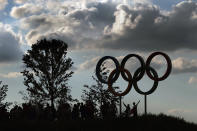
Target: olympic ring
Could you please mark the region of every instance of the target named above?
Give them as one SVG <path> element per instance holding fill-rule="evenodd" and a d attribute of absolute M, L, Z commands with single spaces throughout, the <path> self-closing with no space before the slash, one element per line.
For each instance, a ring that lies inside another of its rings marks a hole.
<path fill-rule="evenodd" d="M 134 81 L 133 84 L 134 88 L 139 94 L 148 95 L 154 92 L 156 89 L 158 85 L 158 81 L 156 80 L 154 80 L 154 83 L 152 87 L 149 91 L 145 92 L 141 91 L 138 86 L 137 83 L 137 81 Z M 158 74 L 157 73 L 152 67 L 148 67 L 149 69 L 150 72 L 151 70 L 152 74 L 153 72 L 154 78 L 158 78 Z M 137 76 L 141 70 L 144 70 L 142 68 L 138 68 L 134 74 L 133 78 L 134 76 L 134 78 L 137 77 Z"/>
<path fill-rule="evenodd" d="M 110 59 L 115 63 L 116 69 L 116 73 L 114 77 L 112 78 L 111 82 L 114 82 L 118 79 L 120 72 L 118 69 L 119 68 L 119 64 L 118 60 L 114 57 L 108 56 L 104 56 L 106 57 L 102 57 L 98 62 L 96 66 L 96 75 L 99 80 L 103 83 L 107 84 L 108 82 L 102 78 L 102 76 L 100 74 L 101 70 L 100 67 L 105 60 Z"/>
<path fill-rule="evenodd" d="M 102 57 L 98 62 L 96 66 L 96 75 L 99 81 L 100 81 L 103 83 L 108 84 L 108 88 L 111 93 L 117 96 L 123 96 L 127 94 L 131 89 L 133 83 L 134 88 L 139 94 L 148 95 L 154 92 L 158 86 L 158 82 L 163 80 L 167 78 L 171 72 L 172 68 L 172 64 L 169 56 L 166 54 L 162 52 L 154 52 L 147 58 L 146 65 L 142 57 L 136 54 L 130 54 L 123 58 L 123 59 L 120 65 L 118 61 L 115 57 L 108 56 Z M 150 68 L 150 64 L 153 58 L 158 55 L 162 55 L 166 60 L 167 64 L 167 69 L 163 76 L 162 77 L 158 77 L 158 75 L 156 71 L 151 67 Z M 111 59 L 115 64 L 116 68 L 110 73 L 108 80 L 103 79 L 100 73 L 101 71 L 100 66 L 101 68 L 102 63 L 107 59 Z M 146 71 L 146 73 L 150 79 L 154 80 L 154 83 L 152 87 L 149 91 L 145 92 L 141 91 L 138 86 L 137 83 L 140 79 L 141 80 L 145 73 Z M 112 89 L 112 84 L 117 80 L 120 74 L 120 73 L 124 80 L 128 81 L 129 83 L 127 89 L 123 92 L 121 93 L 115 92 L 113 88 Z M 133 76 L 133 79 L 131 74 L 126 68 L 125 70 L 125 65 L 128 59 L 132 57 L 135 57 L 140 61 L 141 67 L 138 68 L 135 72 Z M 153 75 L 151 73 L 152 71 Z M 127 77 L 126 75 L 127 73 Z"/>
<path fill-rule="evenodd" d="M 155 52 L 151 54 L 147 59 L 146 63 L 146 67 L 147 67 L 149 67 L 152 59 L 157 55 L 161 55 L 166 59 L 167 63 L 168 64 L 167 69 L 165 73 L 162 77 L 158 78 L 154 78 L 150 72 L 151 71 L 147 70 L 147 68 L 146 69 L 147 75 L 153 80 L 155 80 L 160 81 L 166 79 L 169 75 L 171 73 L 172 65 L 170 58 L 168 55 L 162 52 Z"/>
<path fill-rule="evenodd" d="M 132 57 L 136 57 L 140 62 L 142 69 L 143 69 L 140 73 L 140 75 L 136 76 L 136 79 L 134 80 L 140 80 L 143 76 L 145 72 L 145 65 L 144 61 L 142 57 L 136 54 L 130 54 L 125 57 L 123 59 L 121 63 L 121 68 L 124 68 L 125 65 L 127 60 Z M 121 74 L 124 79 L 128 81 L 128 79 L 124 73 L 125 72 L 121 72 Z"/>
<path fill-rule="evenodd" d="M 111 93 L 117 96 L 123 96 L 127 94 L 128 94 L 132 87 L 132 80 L 131 82 L 132 77 L 129 71 L 125 69 L 120 69 L 121 72 L 125 72 L 127 74 L 128 78 L 126 79 L 129 79 L 129 83 L 127 89 L 123 92 L 121 93 L 115 92 L 113 88 L 112 87 L 113 82 L 112 84 L 111 80 L 113 76 L 116 72 L 115 68 L 110 74 L 109 76 L 108 83 L 108 88 Z"/>

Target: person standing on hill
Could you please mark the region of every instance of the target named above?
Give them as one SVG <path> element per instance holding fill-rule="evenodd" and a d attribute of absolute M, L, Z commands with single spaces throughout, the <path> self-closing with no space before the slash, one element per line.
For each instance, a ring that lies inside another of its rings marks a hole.
<path fill-rule="evenodd" d="M 130 109 L 130 104 L 127 104 L 127 105 L 124 103 L 123 103 L 126 109 L 125 112 L 124 112 L 126 117 L 129 117 L 131 108 Z"/>
<path fill-rule="evenodd" d="M 133 102 L 133 108 L 131 110 L 130 114 L 133 114 L 133 116 L 135 119 L 138 115 L 137 111 L 137 107 L 140 101 L 139 100 L 137 104 L 134 103 L 136 102 Z"/>

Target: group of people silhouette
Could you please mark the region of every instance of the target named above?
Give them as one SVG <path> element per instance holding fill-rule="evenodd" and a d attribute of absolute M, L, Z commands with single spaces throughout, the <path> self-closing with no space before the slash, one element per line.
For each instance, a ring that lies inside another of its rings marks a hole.
<path fill-rule="evenodd" d="M 51 120 L 82 120 L 103 119 L 114 119 L 118 117 L 118 113 L 117 108 L 115 102 L 107 102 L 103 101 L 101 106 L 97 109 L 96 104 L 91 101 L 87 101 L 84 103 L 77 103 L 73 105 L 72 105 L 68 103 L 60 103 L 56 109 L 51 107 L 48 103 L 46 104 L 41 104 L 23 103 L 21 106 L 17 105 L 13 106 L 13 108 L 8 111 L 5 106 L 1 106 L 0 109 L 0 120 Z M 137 117 L 137 106 L 139 103 L 139 101 L 136 105 L 134 101 L 133 106 L 132 110 L 129 104 L 126 105 L 124 102 L 125 109 L 126 108 L 124 112 L 124 117 L 130 117 L 133 113 L 133 117 Z"/>
<path fill-rule="evenodd" d="M 140 101 L 138 101 L 137 105 L 134 101 L 133 103 L 133 107 L 131 110 L 130 105 L 131 104 L 127 104 L 127 105 L 124 103 L 123 103 L 126 109 L 124 113 L 126 117 L 130 117 L 128 116 L 133 115 L 133 117 L 137 117 L 138 115 L 137 111 L 137 107 Z"/>

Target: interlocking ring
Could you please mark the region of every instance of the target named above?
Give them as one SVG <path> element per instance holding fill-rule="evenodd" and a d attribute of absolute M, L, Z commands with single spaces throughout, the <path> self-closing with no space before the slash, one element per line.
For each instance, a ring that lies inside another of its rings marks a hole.
<path fill-rule="evenodd" d="M 135 80 L 133 82 L 134 90 L 135 88 L 136 92 L 140 93 L 138 94 L 148 95 L 154 92 L 158 86 L 158 81 L 156 80 L 154 80 L 154 83 L 152 87 L 149 91 L 145 92 L 144 92 L 141 90 L 139 88 L 137 84 L 137 82 L 139 81 Z M 154 78 L 158 78 L 158 75 L 156 71 L 151 67 L 146 67 L 150 69 L 148 70 L 151 71 L 153 73 L 154 77 Z M 136 78 L 141 71 L 142 70 L 144 70 L 142 68 L 138 68 L 134 74 L 134 76 L 132 77 Z"/>
<path fill-rule="evenodd" d="M 162 52 L 155 52 L 151 54 L 147 59 L 146 63 L 146 67 L 148 67 L 150 66 L 151 61 L 153 58 L 154 57 L 157 55 L 161 55 L 166 59 L 167 63 L 168 64 L 167 69 L 165 73 L 162 77 L 158 78 L 153 77 L 149 70 L 147 69 L 149 68 L 146 68 L 147 75 L 153 80 L 161 81 L 167 78 L 171 72 L 172 66 L 172 64 L 169 56 L 166 54 Z"/>
<path fill-rule="evenodd" d="M 136 54 L 130 54 L 125 57 L 123 59 L 121 63 L 121 68 L 124 69 L 125 67 L 125 65 L 128 59 L 132 57 L 136 57 L 140 62 L 141 66 L 141 70 L 142 69 L 139 75 L 137 76 L 136 76 L 135 80 L 139 81 L 144 75 L 145 71 L 145 65 L 144 61 L 142 57 Z M 121 72 L 122 77 L 126 80 L 129 81 L 129 80 L 126 76 L 124 72 Z"/>
<path fill-rule="evenodd" d="M 119 64 L 118 60 L 114 57 L 110 56 L 104 56 L 106 57 L 102 57 L 98 62 L 96 66 L 96 75 L 99 81 L 103 83 L 108 84 L 108 80 L 107 82 L 106 80 L 102 78 L 101 73 L 100 75 L 101 69 L 100 68 L 102 64 L 105 60 L 110 59 L 115 63 L 116 69 L 115 75 L 112 79 L 111 81 L 112 83 L 116 81 L 118 78 L 120 74 L 119 68 Z"/>
<path fill-rule="evenodd" d="M 167 78 L 171 72 L 172 68 L 172 64 L 169 56 L 166 54 L 162 52 L 154 52 L 147 58 L 146 65 L 142 57 L 136 54 L 130 54 L 123 58 L 123 59 L 120 66 L 119 63 L 117 59 L 115 57 L 107 56 L 104 57 L 99 60 L 96 67 L 96 75 L 99 80 L 103 83 L 108 84 L 109 91 L 113 94 L 117 96 L 123 96 L 127 94 L 131 89 L 133 83 L 134 88 L 139 94 L 148 95 L 154 92 L 158 86 L 158 82 L 163 80 Z M 162 55 L 166 60 L 167 64 L 167 69 L 163 76 L 162 77 L 158 77 L 158 75 L 156 71 L 150 66 L 150 64 L 153 58 L 158 55 Z M 116 67 L 110 74 L 108 80 L 103 79 L 100 73 L 101 71 L 100 66 L 101 68 L 102 63 L 107 59 L 111 59 L 115 63 Z M 154 80 L 154 83 L 152 88 L 148 91 L 144 92 L 140 90 L 137 84 L 138 81 L 141 80 L 145 73 L 146 71 L 146 73 L 150 79 Z M 135 72 L 133 76 L 133 79 L 131 74 L 126 68 L 125 70 L 125 65 L 128 59 L 132 57 L 135 57 L 140 61 L 141 67 L 138 68 Z M 123 92 L 121 93 L 115 92 L 113 88 L 112 87 L 113 83 L 117 80 L 120 74 L 120 73 L 124 80 L 128 81 L 129 83 L 127 89 Z M 152 71 L 153 75 L 151 73 Z"/>
<path fill-rule="evenodd" d="M 117 96 L 123 96 L 127 94 L 128 94 L 132 87 L 132 80 L 131 82 L 132 77 L 129 71 L 125 69 L 121 69 L 120 67 L 120 71 L 121 73 L 124 72 L 127 74 L 128 78 L 127 78 L 129 83 L 128 86 L 125 91 L 121 93 L 115 92 L 116 91 L 112 88 L 112 84 L 113 84 L 111 81 L 113 77 L 113 76 L 116 72 L 115 68 L 110 74 L 108 80 L 108 88 L 111 93 Z M 124 77 L 123 79 L 125 79 Z"/>

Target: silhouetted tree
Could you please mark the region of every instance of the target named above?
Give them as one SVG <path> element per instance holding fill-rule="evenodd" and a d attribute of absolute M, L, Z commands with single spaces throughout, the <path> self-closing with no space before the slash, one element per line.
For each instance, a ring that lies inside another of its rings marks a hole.
<path fill-rule="evenodd" d="M 83 101 L 87 101 L 89 100 L 93 102 L 98 106 L 100 107 L 105 103 L 109 103 L 113 102 L 117 104 L 119 102 L 119 98 L 116 96 L 115 96 L 110 92 L 109 91 L 107 87 L 108 86 L 102 83 L 94 76 L 92 76 L 93 80 L 97 83 L 89 86 L 90 85 L 84 85 L 85 89 L 83 89 L 83 92 L 82 97 L 81 95 Z M 110 71 L 106 69 L 105 64 L 104 62 L 101 66 L 101 74 L 103 78 L 104 79 L 108 79 L 108 75 Z M 117 89 L 120 87 L 114 87 L 113 88 Z"/>
<path fill-rule="evenodd" d="M 1 86 L 0 87 L 0 107 L 4 106 L 8 106 L 12 103 L 6 102 L 4 104 L 3 100 L 4 101 L 7 95 L 8 87 L 8 85 L 3 85 Z M 0 86 L 2 83 L 2 81 L 0 81 Z"/>
<path fill-rule="evenodd" d="M 7 95 L 8 87 L 8 85 L 3 85 L 1 86 L 0 87 L 0 121 L 3 120 L 8 120 L 9 118 L 9 114 L 7 109 L 10 104 L 11 106 L 11 103 L 7 102 L 3 102 L 5 99 Z M 0 81 L 0 86 L 2 82 L 3 81 Z"/>
<path fill-rule="evenodd" d="M 73 64 L 72 60 L 71 59 L 66 57 L 67 53 L 67 44 L 60 40 L 56 40 L 54 39 L 50 40 L 42 39 L 44 40 L 37 41 L 37 43 L 32 45 L 31 50 L 28 50 L 26 54 L 24 55 L 22 60 L 25 65 L 25 69 L 21 72 L 25 78 L 24 79 L 24 85 L 27 86 L 27 91 L 29 96 L 33 99 L 38 101 L 42 101 L 42 100 L 51 102 L 51 107 L 54 108 L 54 105 L 57 100 L 63 100 L 61 101 L 71 100 L 72 98 L 70 94 L 70 88 L 67 83 L 69 79 L 72 75 L 73 71 L 70 70 Z"/>
<path fill-rule="evenodd" d="M 24 103 L 31 103 L 33 105 L 41 105 L 39 104 L 44 105 L 47 103 L 46 99 L 43 99 L 40 97 L 39 96 L 37 97 L 29 91 L 28 92 L 24 91 L 19 91 L 19 94 L 22 95 L 22 99 L 26 102 Z"/>
<path fill-rule="evenodd" d="M 8 89 L 8 85 L 2 85 L 0 88 L 0 104 L 2 104 L 3 100 L 6 98 Z M 2 82 L 3 81 L 0 81 L 0 85 Z"/>

